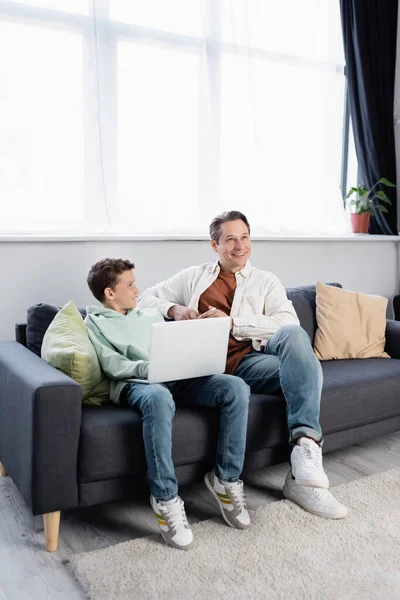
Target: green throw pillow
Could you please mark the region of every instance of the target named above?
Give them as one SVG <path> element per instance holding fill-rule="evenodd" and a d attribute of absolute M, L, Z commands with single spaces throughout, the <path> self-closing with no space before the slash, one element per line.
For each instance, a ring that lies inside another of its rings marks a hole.
<path fill-rule="evenodd" d="M 90 340 L 82 317 L 74 303 L 70 301 L 59 311 L 49 326 L 44 336 L 41 353 L 42 358 L 80 384 L 82 388 L 82 403 L 99 405 L 109 400 L 109 382 L 106 376 L 102 373 L 96 352 Z"/>

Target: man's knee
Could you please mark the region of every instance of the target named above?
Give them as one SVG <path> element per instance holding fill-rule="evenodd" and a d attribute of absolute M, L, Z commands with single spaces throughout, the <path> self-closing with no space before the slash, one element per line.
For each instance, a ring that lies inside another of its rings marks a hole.
<path fill-rule="evenodd" d="M 306 331 L 299 325 L 289 324 L 291 325 L 285 325 L 280 328 L 279 331 L 283 340 L 292 344 L 302 346 L 300 345 L 305 345 L 310 346 L 311 343 L 310 338 Z"/>
<path fill-rule="evenodd" d="M 165 386 L 158 384 L 149 384 L 146 390 L 146 395 L 143 407 L 143 414 L 150 413 L 150 412 L 154 415 L 174 417 L 175 411 L 175 403 L 169 390 Z"/>

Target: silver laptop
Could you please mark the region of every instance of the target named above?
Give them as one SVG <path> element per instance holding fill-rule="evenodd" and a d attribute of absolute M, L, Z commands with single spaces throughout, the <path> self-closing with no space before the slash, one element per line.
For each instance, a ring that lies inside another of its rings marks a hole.
<path fill-rule="evenodd" d="M 217 318 L 153 323 L 149 354 L 148 383 L 158 383 L 224 373 L 226 365 L 227 352 L 230 328 L 230 318 Z"/>

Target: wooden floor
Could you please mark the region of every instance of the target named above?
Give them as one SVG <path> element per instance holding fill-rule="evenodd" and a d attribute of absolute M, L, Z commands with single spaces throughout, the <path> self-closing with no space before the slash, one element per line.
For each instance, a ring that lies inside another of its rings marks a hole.
<path fill-rule="evenodd" d="M 131 539 L 157 532 L 154 516 L 146 498 L 137 501 L 111 503 L 78 511 L 71 511 L 62 515 L 60 531 L 59 553 L 48 554 L 43 550 L 44 538 L 41 518 L 33 518 L 9 477 L 0 478 L 0 600 L 23 600 L 28 599 L 47 600 L 84 600 L 84 594 L 65 566 L 72 554 L 102 548 Z M 332 486 L 391 468 L 400 466 L 400 431 L 369 442 L 325 455 L 324 464 Z M 289 466 L 285 463 L 257 471 L 245 479 L 245 489 L 248 506 L 253 507 L 282 499 L 281 490 Z M 191 523 L 219 515 L 219 511 L 203 484 L 199 483 L 179 490 L 185 502 L 188 518 Z"/>

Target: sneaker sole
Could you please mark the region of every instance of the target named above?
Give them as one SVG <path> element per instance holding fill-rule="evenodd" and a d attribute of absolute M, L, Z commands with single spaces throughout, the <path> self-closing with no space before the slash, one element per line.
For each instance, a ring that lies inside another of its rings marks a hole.
<path fill-rule="evenodd" d="M 345 518 L 348 514 L 347 508 L 345 513 L 337 514 L 328 514 L 308 507 L 304 505 L 299 503 L 294 497 L 291 497 L 290 493 L 284 487 L 283 492 L 283 496 L 294 503 L 299 506 L 306 511 L 318 517 L 333 520 L 337 520 Z"/>
<path fill-rule="evenodd" d="M 214 497 L 216 500 L 222 516 L 225 522 L 231 527 L 236 529 L 241 527 L 235 527 L 227 518 L 225 514 L 225 512 L 220 503 L 218 497 L 215 492 L 210 482 L 209 481 L 207 474 L 204 477 L 204 481 L 208 489 Z"/>
<path fill-rule="evenodd" d="M 167 545 L 176 549 L 183 550 L 190 550 L 193 546 L 194 540 L 189 544 L 185 546 L 181 546 L 177 544 L 170 539 L 164 536 L 164 533 L 161 529 L 160 531 L 163 539 L 166 545 Z"/>

